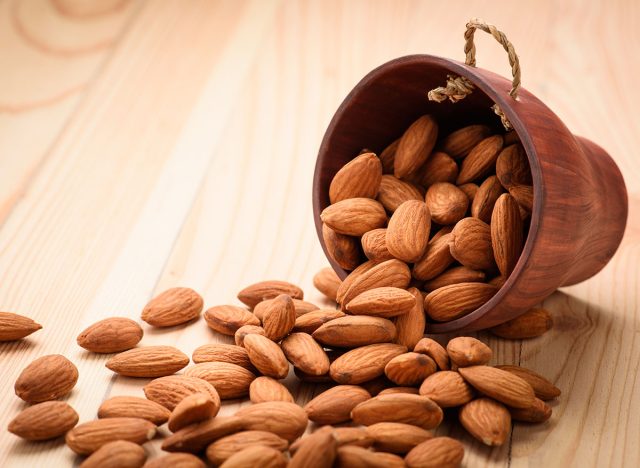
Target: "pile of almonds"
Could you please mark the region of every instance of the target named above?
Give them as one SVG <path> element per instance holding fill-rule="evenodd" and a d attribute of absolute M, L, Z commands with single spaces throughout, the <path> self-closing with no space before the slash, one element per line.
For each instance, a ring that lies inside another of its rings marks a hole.
<path fill-rule="evenodd" d="M 358 315 L 358 310 L 369 306 L 352 302 L 357 295 L 368 289 L 386 287 L 405 289 L 412 287 L 424 292 L 424 310 L 433 322 L 452 321 L 470 313 L 488 301 L 504 283 L 515 267 L 524 245 L 533 202 L 532 176 L 526 154 L 515 133 L 497 134 L 486 125 L 469 125 L 442 137 L 433 116 L 425 115 L 419 118 L 378 156 L 366 150 L 340 169 L 333 178 L 329 190 L 330 205 L 321 212 L 324 242 L 329 256 L 343 269 L 351 272 L 337 292 L 336 299 L 343 309 Z"/>
<path fill-rule="evenodd" d="M 423 301 L 419 291 L 387 287 L 358 290 L 346 310 L 322 309 L 305 300 L 302 289 L 285 281 L 265 281 L 248 286 L 237 297 L 246 306 L 221 305 L 208 308 L 203 315 L 209 328 L 236 342 L 204 344 L 193 351 L 191 358 L 173 346 L 138 346 L 144 335 L 142 327 L 133 319 L 114 317 L 99 321 L 80 333 L 76 342 L 91 353 L 117 353 L 106 358 L 106 367 L 119 375 L 150 379 L 143 388 L 144 396 L 115 396 L 98 405 L 96 419 L 78 424 L 79 416 L 67 402 L 57 400 L 69 394 L 78 380 L 78 368 L 62 355 L 46 355 L 35 360 L 22 371 L 15 384 L 16 395 L 30 404 L 9 424 L 9 431 L 29 441 L 47 440 L 65 435 L 66 445 L 77 454 L 87 456 L 80 467 L 202 467 L 207 463 L 228 468 L 257 466 L 276 467 L 436 467 L 460 465 L 465 452 L 460 441 L 433 433 L 446 416 L 442 409 L 460 407 L 457 416 L 464 429 L 486 445 L 501 445 L 510 433 L 512 421 L 538 423 L 548 420 L 552 409 L 544 402 L 561 394 L 553 384 L 531 370 L 515 366 L 489 366 L 492 350 L 474 337 L 457 337 L 444 346 L 424 335 Z M 140 317 L 153 327 L 169 327 L 197 321 L 204 307 L 203 298 L 190 288 L 171 288 L 149 301 Z M 0 314 L 0 338 L 18 339 L 41 327 L 23 316 Z M 282 380 L 290 374 L 291 366 L 299 380 L 318 384 L 323 391 L 301 408 L 297 403 Z M 344 285 L 333 271 L 324 268 L 313 280 L 319 290 L 333 299 Z M 166 423 L 171 434 L 162 441 L 162 449 L 169 453 L 149 461 L 141 445 L 162 432 L 157 428 Z M 248 397 L 252 403 L 229 416 L 218 416 L 223 401 Z M 546 311 L 537 308 L 524 322 L 508 324 L 512 333 L 522 332 L 522 324 L 549 320 Z M 423 321 L 418 329 L 410 327 L 420 314 Z"/>

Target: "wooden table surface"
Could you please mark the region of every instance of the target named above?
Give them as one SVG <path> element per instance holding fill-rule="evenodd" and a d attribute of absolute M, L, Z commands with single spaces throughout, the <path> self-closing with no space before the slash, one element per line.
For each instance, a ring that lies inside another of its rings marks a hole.
<path fill-rule="evenodd" d="M 640 72 L 636 49 L 640 42 L 640 3 L 633 0 L 583 1 L 464 2 L 452 7 L 436 1 L 116 0 L 0 0 L 0 309 L 29 315 L 45 327 L 27 339 L 0 345 L 0 466 L 69 466 L 80 461 L 62 442 L 26 443 L 4 431 L 8 423 L 24 405 L 13 393 L 13 384 L 21 369 L 38 356 L 60 352 L 79 367 L 79 382 L 68 400 L 85 421 L 94 418 L 100 402 L 113 394 L 141 394 L 142 380 L 117 377 L 104 367 L 106 357 L 89 354 L 75 344 L 77 333 L 96 320 L 117 314 L 137 319 L 148 298 L 170 286 L 185 285 L 200 291 L 207 305 L 234 302 L 238 289 L 260 279 L 287 279 L 303 287 L 310 301 L 323 302 L 311 282 L 313 274 L 326 263 L 315 234 L 311 210 L 311 183 L 317 150 L 326 126 L 341 100 L 364 74 L 384 61 L 407 54 L 424 53 L 464 59 L 462 32 L 467 19 L 478 16 L 504 29 L 521 57 L 523 85 L 548 104 L 575 133 L 589 137 L 607 149 L 625 174 L 631 211 L 626 237 L 614 259 L 600 274 L 584 283 L 558 292 L 544 303 L 555 316 L 556 328 L 544 337 L 526 342 L 508 342 L 480 334 L 495 350 L 496 362 L 526 365 L 551 378 L 563 390 L 551 420 L 540 426 L 515 425 L 509 443 L 491 450 L 470 439 L 459 427 L 441 429 L 463 439 L 467 449 L 464 466 L 524 466 L 635 467 L 640 465 L 640 266 L 640 166 L 638 162 L 640 143 L 640 88 L 633 82 Z M 166 331 L 145 327 L 144 344 L 173 344 L 188 354 L 200 344 L 219 340 L 201 321 Z M 478 65 L 508 75 L 507 55 L 488 35 L 477 33 Z M 313 396 L 315 388 L 288 381 L 301 404 Z M 147 445 L 151 457 L 160 453 L 159 440 Z M 238 408 L 236 403 L 225 406 L 224 413 Z"/>

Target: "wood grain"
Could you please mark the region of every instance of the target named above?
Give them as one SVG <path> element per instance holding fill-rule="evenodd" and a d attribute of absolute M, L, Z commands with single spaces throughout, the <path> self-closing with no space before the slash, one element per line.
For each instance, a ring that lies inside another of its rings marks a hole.
<path fill-rule="evenodd" d="M 24 341 L 0 345 L 3 379 L 0 383 L 1 429 L 23 406 L 13 393 L 13 383 L 22 368 L 41 354 L 62 353 L 74 361 L 80 370 L 79 384 L 68 399 L 84 421 L 94 418 L 101 400 L 115 394 L 141 395 L 143 381 L 114 377 L 104 366 L 106 359 L 83 352 L 74 339 L 86 325 L 114 313 L 137 319 L 146 300 L 169 286 L 186 285 L 200 291 L 207 306 L 234 301 L 236 291 L 254 281 L 270 278 L 298 282 L 310 301 L 323 301 L 310 283 L 314 271 L 327 264 L 314 231 L 311 204 L 312 173 L 320 140 L 337 106 L 362 76 L 385 61 L 411 53 L 428 53 L 462 60 L 464 23 L 474 15 L 501 26 L 520 53 L 524 86 L 554 110 L 574 133 L 587 136 L 608 150 L 622 170 L 630 195 L 630 221 L 623 244 L 609 265 L 591 280 L 558 292 L 545 301 L 557 322 L 552 334 L 520 344 L 482 335 L 495 350 L 495 362 L 526 365 L 551 378 L 564 391 L 549 422 L 541 426 L 516 425 L 508 445 L 491 450 L 473 441 L 456 425 L 440 429 L 463 439 L 466 447 L 465 466 L 639 466 L 640 406 L 639 348 L 640 172 L 635 152 L 640 146 L 640 125 L 634 111 L 640 106 L 640 93 L 628 80 L 640 72 L 640 62 L 629 58 L 629 44 L 639 43 L 640 6 L 631 0 L 615 2 L 466 2 L 463 8 L 445 9 L 433 1 L 180 1 L 134 2 L 63 0 L 20 1 L 30 31 L 42 48 L 19 34 L 11 22 L 16 0 L 0 1 L 0 62 L 5 72 L 0 78 L 0 214 L 0 308 L 31 316 L 45 327 Z M 60 441 L 29 445 L 1 430 L 0 466 L 68 466 L 79 461 Z M 144 344 L 172 343 L 188 354 L 201 344 L 220 340 L 199 321 L 174 330 L 154 330 L 145 326 Z M 504 52 L 489 37 L 477 36 L 478 65 L 508 76 Z M 286 381 L 300 403 L 310 399 L 319 389 Z M 160 452 L 158 439 L 148 445 L 150 457 Z M 222 412 L 233 412 L 239 404 L 231 401 Z"/>

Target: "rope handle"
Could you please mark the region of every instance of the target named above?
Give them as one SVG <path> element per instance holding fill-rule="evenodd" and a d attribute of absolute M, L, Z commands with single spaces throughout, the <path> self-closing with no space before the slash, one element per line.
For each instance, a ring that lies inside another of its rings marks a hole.
<path fill-rule="evenodd" d="M 499 30 L 493 25 L 487 23 L 479 19 L 472 19 L 467 23 L 464 35 L 465 39 L 465 63 L 470 66 L 476 67 L 476 48 L 474 42 L 474 35 L 476 30 L 479 29 L 492 35 L 503 47 L 507 53 L 512 71 L 512 87 L 508 94 L 513 98 L 517 100 L 518 91 L 521 85 L 521 73 L 518 57 L 513 46 L 504 33 Z M 447 82 L 445 87 L 437 87 L 428 92 L 428 98 L 433 101 L 442 102 L 448 99 L 453 103 L 463 99 L 476 88 L 466 77 L 447 75 Z M 498 105 L 494 104 L 492 107 L 494 111 L 501 119 L 503 124 L 508 131 L 512 128 L 510 123 Z"/>

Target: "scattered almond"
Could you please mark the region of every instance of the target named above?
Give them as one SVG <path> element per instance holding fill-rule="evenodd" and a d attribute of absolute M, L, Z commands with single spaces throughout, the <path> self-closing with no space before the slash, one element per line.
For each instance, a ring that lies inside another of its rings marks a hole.
<path fill-rule="evenodd" d="M 165 439 L 162 444 L 162 449 L 171 452 L 184 452 L 199 453 L 212 442 L 216 440 L 243 430 L 244 426 L 243 422 L 238 416 L 229 416 L 225 417 L 219 415 L 214 418 L 197 423 L 189 425 L 179 430 Z"/>
<path fill-rule="evenodd" d="M 206 468 L 205 463 L 199 458 L 194 455 L 187 453 L 171 453 L 151 460 L 144 465 L 144 468 Z"/>
<path fill-rule="evenodd" d="M 255 283 L 245 288 L 238 293 L 238 299 L 250 308 L 254 307 L 259 303 L 265 300 L 274 298 L 281 294 L 286 294 L 295 299 L 304 299 L 304 293 L 299 287 L 285 281 L 272 280 Z"/>
<path fill-rule="evenodd" d="M 243 425 L 249 430 L 267 431 L 275 434 L 282 438 L 291 442 L 301 436 L 304 432 L 308 423 L 307 415 L 304 409 L 294 403 L 276 401 L 255 404 L 241 408 L 235 415 L 243 420 Z"/>
<path fill-rule="evenodd" d="M 98 418 L 131 417 L 145 419 L 157 425 L 161 425 L 168 421 L 171 413 L 167 408 L 156 402 L 144 398 L 132 396 L 116 396 L 103 401 L 98 410 Z"/>
<path fill-rule="evenodd" d="M 337 233 L 352 236 L 360 236 L 373 229 L 384 227 L 387 223 L 387 216 L 383 206 L 377 201 L 367 198 L 351 198 L 333 204 L 324 209 L 320 215 L 323 222 L 329 227 Z"/>
<path fill-rule="evenodd" d="M 306 404 L 304 408 L 310 420 L 320 425 L 341 423 L 349 421 L 351 417 L 351 411 L 359 404 L 371 398 L 371 394 L 363 388 L 355 385 L 337 385 L 321 393 Z"/>
<path fill-rule="evenodd" d="M 119 317 L 111 317 L 97 322 L 87 328 L 77 336 L 77 342 L 79 346 L 90 351 L 100 353 L 113 353 L 125 351 L 134 347 L 139 343 L 143 336 L 143 331 L 139 324 L 129 318 Z"/>
<path fill-rule="evenodd" d="M 525 408 L 508 408 L 512 419 L 518 421 L 532 423 L 541 423 L 546 421 L 552 416 L 552 408 L 540 399 L 536 398 L 534 403 L 532 406 Z"/>
<path fill-rule="evenodd" d="M 192 359 L 194 363 L 213 362 L 226 362 L 238 365 L 252 371 L 253 367 L 250 361 L 246 349 L 241 346 L 228 344 L 216 343 L 214 344 L 205 344 L 195 349 L 192 355 Z"/>
<path fill-rule="evenodd" d="M 526 408 L 534 405 L 535 395 L 533 389 L 525 380 L 507 371 L 488 366 L 473 366 L 461 368 L 458 370 L 464 379 L 475 388 L 482 393 L 509 406 L 517 408 Z"/>
<path fill-rule="evenodd" d="M 379 228 L 366 232 L 361 239 L 362 250 L 367 258 L 376 262 L 381 262 L 394 258 L 387 248 L 386 239 L 386 228 Z M 355 268 L 347 268 L 350 270 L 356 269 Z"/>
<path fill-rule="evenodd" d="M 145 451 L 139 444 L 123 440 L 115 440 L 104 444 L 81 463 L 79 468 L 141 468 L 143 465 L 149 467 L 145 463 L 147 456 Z"/>
<path fill-rule="evenodd" d="M 252 371 L 238 365 L 226 362 L 205 362 L 188 367 L 185 371 L 184 375 L 201 379 L 207 381 L 215 388 L 220 398 L 211 398 L 219 404 L 219 399 L 231 399 L 243 397 L 248 395 L 250 384 L 256 377 Z"/>
<path fill-rule="evenodd" d="M 245 325 L 253 325 L 258 326 L 261 324 L 259 319 L 251 312 L 241 307 L 230 305 L 220 305 L 209 308 L 205 313 L 204 317 L 209 328 L 225 335 L 233 336 L 238 329 Z"/>
<path fill-rule="evenodd" d="M 105 365 L 114 372 L 121 375 L 131 377 L 160 377 L 170 375 L 175 373 L 186 366 L 189 362 L 189 357 L 176 348 L 171 346 L 144 346 L 146 347 L 135 348 L 118 354 L 109 359 Z"/>
<path fill-rule="evenodd" d="M 413 349 L 425 333 L 426 322 L 423 304 L 423 298 L 420 292 L 417 288 L 409 288 L 408 292 L 412 294 L 415 301 L 413 307 L 406 312 L 396 317 L 395 318 L 396 336 L 393 342 L 405 346 L 409 349 Z"/>
<path fill-rule="evenodd" d="M 263 374 L 278 379 L 285 378 L 289 371 L 289 364 L 282 350 L 277 344 L 265 337 L 257 334 L 249 334 L 244 339 L 244 346 L 247 350 L 251 363 Z"/>
<path fill-rule="evenodd" d="M 146 398 L 157 403 L 172 411 L 178 403 L 187 396 L 196 393 L 205 393 L 214 399 L 219 397 L 215 388 L 205 380 L 194 377 L 179 375 L 173 375 L 159 378 L 153 380 L 143 387 Z"/>
<path fill-rule="evenodd" d="M 422 383 L 419 390 L 419 394 L 428 397 L 442 408 L 457 407 L 465 404 L 472 400 L 474 393 L 471 387 L 465 381 L 458 372 L 450 371 L 441 371 L 428 376 Z"/>
<path fill-rule="evenodd" d="M 107 443 L 118 440 L 124 440 L 138 444 L 142 444 L 153 438 L 156 432 L 156 426 L 152 423 L 146 420 L 138 418 L 107 418 L 88 422 L 79 425 L 67 432 L 65 439 L 67 446 L 77 454 L 89 454 L 94 452 Z"/>
<path fill-rule="evenodd" d="M 505 406 L 494 400 L 482 397 L 474 400 L 464 405 L 459 412 L 459 418 L 461 423 L 466 430 L 477 439 L 486 445 L 491 446 L 499 446 L 505 443 L 511 432 L 511 418 L 509 412 Z"/>
<path fill-rule="evenodd" d="M 415 425 L 427 429 L 432 429 L 438 426 L 443 418 L 443 413 L 439 406 L 427 397 L 418 395 L 398 393 L 376 396 L 359 404 L 351 411 L 351 417 L 354 423 L 368 426 L 380 422 L 397 422 Z"/>
<path fill-rule="evenodd" d="M 295 367 L 308 374 L 315 375 L 323 375 L 327 373 L 330 365 L 329 358 L 323 349 L 314 339 L 311 335 L 304 333 L 292 333 L 282 341 L 281 347 L 286 357 Z"/>
<path fill-rule="evenodd" d="M 425 298 L 424 303 L 424 307 L 427 314 L 435 321 L 447 321 L 456 319 L 473 311 L 485 303 L 497 292 L 498 288 L 492 285 L 484 283 L 472 282 L 474 283 L 459 283 L 442 287 L 429 293 Z"/>
<path fill-rule="evenodd" d="M 360 263 L 360 251 L 357 238 L 347 235 L 338 233 L 325 224 L 323 224 L 322 231 L 323 238 L 326 250 L 330 258 L 334 260 L 340 267 L 346 270 L 354 270 Z"/>
<path fill-rule="evenodd" d="M 445 348 L 436 341 L 430 338 L 423 338 L 417 342 L 413 350 L 418 353 L 426 354 L 434 360 L 440 370 L 446 370 L 450 369 L 449 357 Z"/>
<path fill-rule="evenodd" d="M 367 434 L 369 434 L 374 441 L 374 448 L 379 451 L 389 452 L 401 454 L 405 454 L 417 445 L 434 437 L 431 432 L 414 425 L 392 422 L 382 422 L 371 425 L 366 428 Z"/>
<path fill-rule="evenodd" d="M 532 387 L 537 398 L 547 401 L 557 398 L 562 392 L 552 383 L 549 380 L 530 369 L 523 367 L 512 365 L 501 365 L 495 367 L 497 368 L 511 373 L 526 381 Z"/>
<path fill-rule="evenodd" d="M 288 448 L 288 441 L 273 433 L 260 430 L 248 430 L 223 437 L 215 441 L 208 446 L 206 452 L 206 456 L 209 461 L 216 466 L 220 465 L 234 455 L 250 447 L 259 446 L 284 451 Z M 265 455 L 262 450 L 261 455 Z"/>
<path fill-rule="evenodd" d="M 0 342 L 18 340 L 27 336 L 42 328 L 42 326 L 29 318 L 21 315 L 9 312 L 0 312 Z"/>
<path fill-rule="evenodd" d="M 250 399 L 252 403 L 260 403 L 274 401 L 294 402 L 294 398 L 286 387 L 278 381 L 270 377 L 264 376 L 260 376 L 251 382 L 249 390 Z"/>
<path fill-rule="evenodd" d="M 185 397 L 174 409 L 171 413 L 168 423 L 168 427 L 170 431 L 175 432 L 184 427 L 196 423 L 215 417 L 220 409 L 220 400 L 215 401 L 207 394 L 197 393 Z"/>
<path fill-rule="evenodd" d="M 491 333 L 500 337 L 508 339 L 525 339 L 537 337 L 542 335 L 548 331 L 553 327 L 553 320 L 551 315 L 546 309 L 540 308 L 532 308 L 523 314 L 509 321 L 494 327 L 490 329 Z"/>
<path fill-rule="evenodd" d="M 201 296 L 191 288 L 178 287 L 169 289 L 154 298 L 144 307 L 141 317 L 145 322 L 157 327 L 166 327 L 178 325 L 192 320 L 198 318 L 203 308 L 203 300 Z"/>
<path fill-rule="evenodd" d="M 390 320 L 379 317 L 366 316 L 362 316 L 345 316 L 329 321 L 321 326 L 313 332 L 313 339 L 326 346 L 332 347 L 347 347 L 351 348 L 378 343 L 392 342 L 396 335 L 396 329 L 394 324 Z"/>
<path fill-rule="evenodd" d="M 258 334 L 266 337 L 266 333 L 263 327 L 255 325 L 244 325 L 237 329 L 234 335 L 234 340 L 236 345 L 242 347 L 244 346 L 244 339 L 247 335 L 252 334 Z M 247 369 L 253 370 L 253 366 L 249 361 L 250 367 Z"/>
<path fill-rule="evenodd" d="M 413 294 L 406 290 L 395 287 L 381 287 L 365 291 L 354 298 L 346 305 L 346 310 L 350 313 L 356 315 L 368 315 L 387 318 L 407 313 L 415 306 L 416 300 Z"/>
<path fill-rule="evenodd" d="M 325 323 L 338 318 L 346 316 L 342 311 L 333 309 L 320 309 L 320 310 L 311 312 L 297 318 L 292 332 L 300 332 L 312 334 L 316 330 Z"/>
<path fill-rule="evenodd" d="M 452 363 L 459 367 L 465 367 L 477 365 L 483 365 L 488 363 L 492 356 L 492 350 L 485 344 L 473 337 L 456 337 L 449 341 L 446 349 Z"/>
<path fill-rule="evenodd" d="M 435 468 L 450 467 L 454 468 L 461 465 L 464 455 L 464 449 L 462 444 L 457 440 L 447 437 L 435 437 L 419 444 L 408 453 L 405 458 L 407 468 Z"/>
<path fill-rule="evenodd" d="M 282 451 L 274 448 L 262 445 L 251 445 L 245 448 L 239 447 L 239 451 L 233 454 L 220 465 L 221 468 L 244 468 L 260 466 L 262 468 L 285 468 L 288 462 Z"/>
<path fill-rule="evenodd" d="M 390 360 L 385 367 L 385 375 L 393 382 L 398 385 L 403 385 L 408 386 L 420 384 L 425 378 L 437 371 L 436 363 L 427 355 L 413 352 L 409 352 L 397 356 Z"/>
<path fill-rule="evenodd" d="M 339 468 L 403 468 L 406 466 L 402 458 L 397 455 L 384 452 L 374 452 L 358 446 L 347 445 L 338 448 L 336 460 L 334 467 Z"/>
<path fill-rule="evenodd" d="M 306 468 L 310 467 L 319 468 L 332 468 L 337 454 L 338 445 L 337 441 L 331 432 L 317 432 L 301 439 L 301 443 L 289 463 L 289 468 Z"/>
<path fill-rule="evenodd" d="M 78 379 L 78 371 L 75 365 L 63 356 L 58 354 L 42 356 L 30 363 L 20 374 L 14 385 L 16 395 L 28 403 L 37 403 L 61 398 L 71 392 Z"/>
<path fill-rule="evenodd" d="M 8 424 L 8 431 L 26 440 L 33 441 L 49 440 L 63 435 L 77 424 L 78 420 L 78 415 L 74 409 L 65 402 L 59 401 L 47 401 L 24 409 Z"/>
<path fill-rule="evenodd" d="M 337 297 L 338 288 L 339 288 L 342 282 L 333 269 L 326 267 L 315 273 L 313 280 L 314 287 L 328 298 L 335 301 Z"/>

